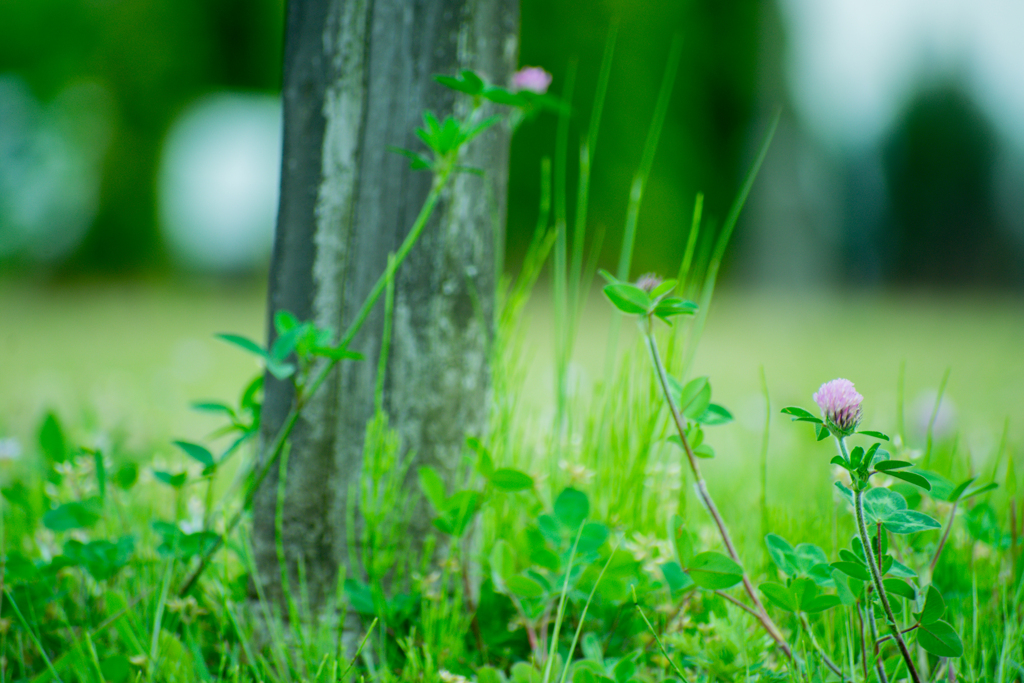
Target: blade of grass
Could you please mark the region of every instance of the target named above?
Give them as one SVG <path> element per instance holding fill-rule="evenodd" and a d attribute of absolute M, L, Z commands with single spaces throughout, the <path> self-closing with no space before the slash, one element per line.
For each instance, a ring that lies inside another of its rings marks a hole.
<path fill-rule="evenodd" d="M 769 148 L 781 117 L 781 109 L 778 109 L 772 118 L 753 163 L 747 173 L 715 242 L 714 250 L 708 263 L 700 298 L 700 306 L 690 331 L 683 369 L 687 370 L 690 366 L 707 317 L 708 310 L 713 294 L 721 262 L 740 214 Z"/>
<path fill-rule="evenodd" d="M 580 161 L 575 223 L 568 280 L 570 301 L 572 308 L 570 336 L 574 341 L 587 291 L 584 287 L 583 260 L 591 170 L 591 161 L 595 153 L 600 123 L 607 91 L 618 28 L 616 24 L 612 24 L 607 37 L 598 78 L 587 138 L 580 146 Z"/>
<path fill-rule="evenodd" d="M 674 662 L 657 633 L 647 618 L 639 604 L 636 595 L 635 586 L 632 586 L 632 593 L 635 607 L 650 632 L 654 638 L 663 654 L 683 683 L 687 683 L 687 678 L 680 668 Z"/>
<path fill-rule="evenodd" d="M 677 283 L 676 293 L 681 296 L 685 296 L 685 292 L 689 289 L 688 282 L 700 228 L 704 198 L 702 193 L 697 193 L 695 200 L 693 216 L 684 254 L 677 277 Z M 689 328 L 679 324 L 669 336 L 666 355 L 669 372 L 674 374 L 678 370 L 675 366 L 676 356 L 676 346 L 682 336 L 682 330 Z M 685 367 L 682 374 L 686 373 Z"/>
<path fill-rule="evenodd" d="M 556 364 L 555 377 L 556 385 L 555 428 L 553 432 L 554 450 L 560 453 L 567 427 L 568 376 L 570 321 L 571 308 L 568 298 L 568 257 L 566 192 L 568 134 L 570 119 L 570 110 L 563 110 L 559 116 L 557 127 L 554 172 L 554 211 L 555 229 L 553 293 L 555 306 Z M 567 69 L 563 97 L 566 102 L 571 102 L 576 72 L 576 63 L 573 59 Z M 556 486 L 558 457 L 552 459 L 550 480 L 552 487 Z"/>
<path fill-rule="evenodd" d="M 375 617 L 371 624 L 346 668 L 336 680 L 343 680 L 360 656 L 378 621 L 379 620 Z"/>
<path fill-rule="evenodd" d="M 694 210 L 689 233 L 683 259 L 677 277 L 677 293 L 684 296 L 687 289 L 687 280 L 690 274 L 694 254 L 700 230 L 702 215 L 704 197 L 703 193 L 698 192 L 695 197 Z"/>
<path fill-rule="evenodd" d="M 653 118 L 644 147 L 640 165 L 635 175 L 631 189 L 622 248 L 616 274 L 617 279 L 628 280 L 631 266 L 639 212 L 645 187 L 649 176 L 667 112 L 682 52 L 682 35 L 676 34 L 671 45 L 670 52 L 658 97 Z"/>
<path fill-rule="evenodd" d="M 160 650 L 160 635 L 162 631 L 163 616 L 167 600 L 175 560 L 171 558 L 168 562 L 154 616 L 150 646 L 149 659 L 147 668 L 148 678 L 153 681 Z"/>
<path fill-rule="evenodd" d="M 559 679 L 559 683 L 565 683 L 567 679 L 573 656 L 583 628 L 588 610 L 595 596 L 602 579 L 618 549 L 620 543 L 616 543 L 597 578 L 585 604 L 581 612 L 579 622 L 569 649 L 561 678 Z"/>
<path fill-rule="evenodd" d="M 947 367 L 940 382 L 934 406 L 928 424 L 926 436 L 926 450 L 923 459 L 923 467 L 927 469 L 930 465 L 931 458 L 933 447 L 933 436 L 934 426 L 939 412 L 946 387 L 951 371 L 951 367 Z"/>
<path fill-rule="evenodd" d="M 644 191 L 657 148 L 670 100 L 682 52 L 682 35 L 677 33 L 673 39 L 657 100 L 653 117 L 644 146 L 640 164 L 635 174 L 631 187 L 622 242 L 616 274 L 617 279 L 625 281 L 629 280 L 635 243 L 638 218 Z M 621 324 L 621 315 L 615 313 L 612 319 L 606 358 L 606 370 L 610 372 L 617 350 L 619 331 Z"/>
<path fill-rule="evenodd" d="M 564 581 L 558 606 L 556 613 L 556 617 L 549 650 L 545 664 L 542 683 L 550 683 L 553 664 L 557 650 L 558 640 L 564 614 L 565 606 L 567 599 L 569 584 L 577 548 L 585 525 L 581 522 L 574 541 L 566 568 Z"/>
<path fill-rule="evenodd" d="M 11 606 L 19 623 L 27 634 L 43 660 L 46 667 L 50 674 L 57 683 L 63 683 L 53 664 L 42 645 L 41 641 L 20 610 L 10 590 L 6 586 L 3 590 L 7 600 Z"/>

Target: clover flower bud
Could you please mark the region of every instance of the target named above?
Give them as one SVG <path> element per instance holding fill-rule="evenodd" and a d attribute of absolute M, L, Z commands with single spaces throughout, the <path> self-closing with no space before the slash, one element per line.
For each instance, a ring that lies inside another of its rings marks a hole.
<path fill-rule="evenodd" d="M 822 415 L 827 427 L 838 437 L 844 437 L 854 433 L 861 419 L 862 414 L 861 407 L 863 396 L 856 391 L 852 382 L 846 379 L 839 378 L 823 384 L 812 398 L 822 411 Z"/>
<path fill-rule="evenodd" d="M 636 282 L 636 286 L 640 289 L 649 294 L 660 285 L 664 281 L 661 277 L 654 273 L 646 273 L 639 278 Z"/>
<path fill-rule="evenodd" d="M 546 93 L 553 79 L 552 75 L 540 67 L 525 67 L 514 73 L 512 80 L 512 85 L 511 89 L 514 91 L 528 91 L 537 94 L 542 94 Z"/>

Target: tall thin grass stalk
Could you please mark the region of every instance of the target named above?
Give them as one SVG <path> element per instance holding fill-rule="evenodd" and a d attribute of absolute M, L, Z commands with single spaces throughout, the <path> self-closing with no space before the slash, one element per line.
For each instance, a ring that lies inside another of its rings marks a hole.
<path fill-rule="evenodd" d="M 586 618 L 587 612 L 595 596 L 599 586 L 619 547 L 619 542 L 615 546 L 611 551 L 608 558 L 597 577 L 587 600 L 582 609 L 578 625 L 568 651 L 562 674 L 558 683 L 566 683 L 574 654 L 579 641 Z"/>
<path fill-rule="evenodd" d="M 677 288 L 676 293 L 681 296 L 686 297 L 691 281 L 691 270 L 702 218 L 704 195 L 698 192 L 695 198 L 693 215 L 683 258 L 677 276 Z M 679 370 L 674 366 L 677 357 L 676 346 L 682 336 L 677 332 L 669 336 L 667 352 L 666 354 L 669 372 L 674 373 Z"/>
<path fill-rule="evenodd" d="M 653 626 L 647 618 L 639 604 L 636 595 L 635 586 L 632 587 L 634 604 L 638 613 L 657 643 L 663 655 L 672 667 L 683 683 L 687 683 L 687 678 L 680 668 L 676 664 L 668 652 Z"/>
<path fill-rule="evenodd" d="M 553 433 L 555 452 L 560 452 L 568 427 L 567 422 L 568 382 L 567 371 L 570 353 L 569 335 L 572 328 L 570 320 L 572 308 L 568 298 L 568 248 L 566 195 L 567 155 L 570 112 L 564 109 L 559 116 L 556 133 L 556 144 L 554 164 L 554 214 L 555 230 L 553 292 L 555 305 L 556 367 L 555 371 L 556 389 L 555 423 Z M 567 69 L 562 97 L 567 103 L 572 101 L 576 69 L 576 61 L 571 61 Z M 558 457 L 551 461 L 552 475 L 556 474 Z M 555 475 L 550 478 L 554 486 Z"/>
<path fill-rule="evenodd" d="M 166 605 L 171 579 L 173 572 L 175 559 L 168 559 L 163 582 L 154 615 L 147 671 L 148 679 L 152 680 L 155 674 L 157 662 L 159 658 L 163 616 Z"/>
<path fill-rule="evenodd" d="M 1010 461 L 1012 458 L 1008 448 L 1008 443 L 1010 420 L 1008 414 L 1004 419 L 1003 427 L 996 451 L 996 455 L 992 467 L 992 473 L 990 478 L 993 482 L 997 480 L 1003 456 L 1006 455 Z M 1012 462 L 1008 461 L 1007 477 L 1012 469 Z"/>
<path fill-rule="evenodd" d="M 587 136 L 580 146 L 580 159 L 575 221 L 568 277 L 568 294 L 571 310 L 569 340 L 571 354 L 571 345 L 575 340 L 584 302 L 595 270 L 590 267 L 584 270 L 584 251 L 591 170 L 591 162 L 595 153 L 602 114 L 605 101 L 618 29 L 614 23 L 609 30 L 602 58 L 591 114 Z M 599 244 L 593 244 L 591 253 L 595 257 L 599 250 Z"/>
<path fill-rule="evenodd" d="M 617 279 L 625 281 L 629 281 L 637 229 L 638 217 L 644 193 L 666 116 L 677 73 L 682 51 L 682 34 L 676 34 L 673 39 L 650 127 L 644 145 L 640 164 L 633 178 L 628 202 L 622 243 L 616 273 Z M 614 315 L 611 323 L 606 360 L 606 367 L 612 367 L 616 355 L 621 321 L 621 316 Z"/>
<path fill-rule="evenodd" d="M 923 466 L 926 468 L 930 466 L 933 449 L 933 440 L 934 426 L 937 419 L 946 387 L 951 371 L 951 367 L 947 367 L 940 382 L 934 406 L 928 423 L 926 437 L 926 448 L 923 460 Z"/>
<path fill-rule="evenodd" d="M 698 192 L 695 198 L 693 215 L 682 262 L 677 276 L 678 286 L 677 293 L 686 296 L 685 288 L 689 278 L 701 225 L 704 197 L 703 193 Z"/>
<path fill-rule="evenodd" d="M 549 651 L 546 660 L 542 683 L 550 683 L 552 669 L 557 649 L 559 637 L 569 590 L 569 585 L 579 541 L 585 525 L 581 522 L 572 546 L 566 568 L 564 580 L 556 613 Z"/>
<path fill-rule="evenodd" d="M 360 643 L 357 649 L 346 668 L 336 680 L 344 680 L 344 679 L 352 668 L 362 653 L 366 644 L 379 620 L 375 617 L 368 628 L 366 633 Z"/>
<path fill-rule="evenodd" d="M 721 230 L 714 243 L 714 249 L 707 263 L 699 304 L 700 306 L 693 323 L 688 330 L 688 340 L 685 358 L 682 366 L 684 373 L 690 367 L 697 348 L 697 343 L 703 331 L 721 263 L 742 209 L 751 190 L 755 179 L 766 156 L 781 117 L 781 108 L 774 113 L 757 155 L 746 175 L 740 189 L 731 206 Z"/>
<path fill-rule="evenodd" d="M 953 502 L 946 525 L 945 529 L 942 535 L 927 569 L 927 577 L 932 577 L 942 552 L 948 540 L 952 527 L 954 523 L 959 501 L 958 500 Z"/>
<path fill-rule="evenodd" d="M 828 669 L 840 677 L 841 680 L 846 680 L 842 668 L 838 666 L 821 645 L 814 634 L 811 626 L 805 614 L 800 613 L 799 618 L 805 632 L 807 633 L 813 647 L 820 657 L 822 661 Z"/>

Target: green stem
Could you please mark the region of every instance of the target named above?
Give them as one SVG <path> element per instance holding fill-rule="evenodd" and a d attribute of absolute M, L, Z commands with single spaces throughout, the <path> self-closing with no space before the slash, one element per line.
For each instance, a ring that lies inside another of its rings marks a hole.
<path fill-rule="evenodd" d="M 935 553 L 928 567 L 928 573 L 929 581 L 934 572 L 941 554 L 950 534 L 954 521 L 959 501 L 954 501 L 945 530 L 936 549 Z"/>
<path fill-rule="evenodd" d="M 651 318 L 646 319 L 645 339 L 665 398 L 668 405 L 695 481 L 697 490 L 706 508 L 713 519 L 728 553 L 732 560 L 742 567 L 742 563 L 723 519 L 708 490 L 702 475 L 696 458 L 686 436 L 685 421 L 674 402 L 669 391 L 668 378 L 653 335 Z M 790 647 L 776 624 L 772 621 L 744 569 L 742 576 L 743 586 L 755 607 L 757 620 L 790 660 L 793 656 Z"/>
<path fill-rule="evenodd" d="M 147 674 L 148 680 L 152 681 L 155 674 L 155 669 L 158 663 L 160 647 L 160 635 L 162 631 L 162 622 L 167 600 L 167 596 L 173 572 L 174 559 L 172 558 L 168 563 L 154 617 L 151 639 L 149 657 L 147 664 Z"/>
<path fill-rule="evenodd" d="M 877 647 L 893 639 L 892 634 L 887 634 L 889 635 L 882 636 L 877 639 L 875 645 Z M 915 630 L 920 627 L 919 622 L 909 627 L 900 631 L 901 634 L 906 634 Z"/>
<path fill-rule="evenodd" d="M 560 683 L 565 683 L 568 677 L 570 666 L 572 663 L 572 658 L 580 638 L 589 606 L 592 602 L 603 577 L 616 553 L 618 549 L 618 544 L 615 545 L 597 578 L 580 615 L 579 622 L 567 655 L 562 675 L 560 679 Z"/>
<path fill-rule="evenodd" d="M 665 657 L 683 683 L 687 683 L 687 679 L 682 670 L 676 664 L 668 652 L 653 626 L 647 618 L 639 604 L 636 598 L 635 586 L 633 586 L 633 593 L 634 605 L 648 629 L 654 638 Z"/>
<path fill-rule="evenodd" d="M 561 596 L 556 613 L 556 618 L 542 681 L 548 683 L 551 679 L 552 669 L 557 648 L 559 635 L 563 619 L 573 565 L 579 541 L 582 535 L 585 523 L 581 522 L 571 550 L 566 570 Z"/>
<path fill-rule="evenodd" d="M 230 521 L 222 534 L 210 545 L 202 556 L 196 569 L 179 591 L 179 595 L 184 596 L 190 592 L 216 552 L 223 546 L 224 540 L 240 522 L 245 510 L 250 507 L 260 486 L 279 457 L 289 437 L 308 398 L 314 395 L 340 360 L 334 357 L 325 361 L 312 382 L 298 395 L 272 443 L 268 456 L 248 489 L 243 504 Z M 338 348 L 347 349 L 367 318 L 391 279 L 421 235 L 441 196 L 454 170 L 454 157 L 442 164 L 435 177 L 431 190 L 410 231 L 369 294 L 339 343 Z"/>
<path fill-rule="evenodd" d="M 858 483 L 854 493 L 854 503 L 856 523 L 874 586 L 886 615 L 886 620 L 899 649 L 906 663 L 914 683 L 922 683 L 908 648 L 899 631 L 896 620 L 883 585 L 881 573 L 872 551 L 872 546 L 867 531 L 863 502 L 863 490 Z M 846 449 L 842 438 L 840 442 L 844 453 Z M 869 614 L 869 619 L 874 617 Z"/>
<path fill-rule="evenodd" d="M 730 602 L 755 618 L 758 618 L 758 614 L 754 610 L 744 603 L 733 596 L 721 590 L 715 590 L 714 593 L 720 597 Z"/>
<path fill-rule="evenodd" d="M 877 674 L 880 683 L 888 683 L 888 678 L 884 667 L 884 663 L 878 655 L 878 642 L 879 637 L 873 611 L 873 607 L 868 599 L 864 610 L 866 619 L 869 624 L 872 640 L 875 644 L 872 650 L 872 655 L 875 660 L 874 664 Z M 865 648 L 862 655 L 867 658 L 867 652 Z"/>

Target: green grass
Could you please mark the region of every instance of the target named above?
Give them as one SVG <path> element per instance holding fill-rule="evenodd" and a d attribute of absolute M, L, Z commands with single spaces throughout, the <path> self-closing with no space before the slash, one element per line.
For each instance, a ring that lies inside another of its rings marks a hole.
<path fill-rule="evenodd" d="M 821 382 L 834 376 L 848 376 L 870 400 L 866 407 L 868 422 L 876 409 L 883 429 L 892 429 L 898 371 L 905 360 L 908 403 L 937 387 L 946 368 L 951 368 L 948 394 L 957 406 L 961 431 L 982 448 L 997 438 L 1004 418 L 1024 409 L 1024 364 L 1020 360 L 1019 342 L 1024 330 L 1024 307 L 1019 297 L 966 292 L 951 295 L 854 293 L 811 295 L 725 290 L 715 302 L 695 363 L 695 373 L 712 376 L 716 397 L 736 411 L 739 424 L 729 429 L 760 438 L 763 404 L 759 370 L 764 367 L 774 404 L 806 403 Z M 258 370 L 256 362 L 212 337 L 227 330 L 262 340 L 265 334 L 265 291 L 262 285 L 201 289 L 173 283 L 113 283 L 41 288 L 20 282 L 0 281 L 1 341 L 5 369 L 0 375 L 0 425 L 7 433 L 29 439 L 43 411 L 54 407 L 72 423 L 95 424 L 103 429 L 136 430 L 145 442 L 201 433 L 215 421 L 188 409 L 190 401 L 231 396 Z M 553 316 L 548 295 L 540 290 L 525 310 L 528 370 L 524 396 L 541 411 L 554 383 Z M 611 308 L 595 293 L 585 309 L 574 361 L 582 377 L 597 381 L 603 372 Z"/>
<path fill-rule="evenodd" d="M 766 528 L 794 542 L 814 542 L 833 559 L 852 531 L 850 517 L 832 495 L 829 442 L 815 444 L 807 426 L 791 423 L 777 411 L 788 404 L 811 406 L 810 395 L 824 380 L 845 376 L 865 395 L 865 427 L 895 432 L 898 380 L 904 362 L 908 447 L 922 450 L 926 440 L 911 406 L 950 373 L 946 394 L 957 406 L 956 420 L 936 437 L 932 467 L 955 479 L 974 473 L 987 481 L 1007 418 L 1009 453 L 1020 451 L 1024 372 L 1016 342 L 1024 326 L 1020 300 L 982 295 L 804 295 L 724 290 L 712 307 L 691 375 L 710 375 L 716 401 L 733 410 L 736 422 L 707 430 L 718 456 L 704 465 L 705 475 L 756 582 L 768 566 L 762 536 Z M 509 405 L 498 408 L 489 444 L 497 465 L 518 467 L 536 478 L 538 495 L 499 495 L 481 512 L 478 541 L 464 557 L 486 569 L 499 539 L 520 548 L 563 486 L 574 484 L 590 497 L 591 518 L 607 524 L 613 533 L 597 565 L 584 565 L 579 595 L 570 593 L 561 634 L 567 642 L 578 627 L 581 603 L 614 542 L 632 563 L 626 573 L 615 559 L 584 624 L 583 651 L 602 638 L 606 656 L 639 655 L 644 677 L 671 671 L 637 617 L 614 606 L 632 603 L 623 591 L 632 580 L 667 650 L 695 679 L 741 677 L 757 661 L 787 671 L 749 618 L 712 596 L 691 593 L 679 618 L 661 583 L 658 565 L 668 558 L 666 524 L 678 509 L 704 549 L 719 547 L 680 467 L 678 452 L 660 440 L 667 435 L 648 361 L 628 324 L 618 342 L 624 358 L 608 377 L 605 366 L 611 307 L 596 294 L 586 302 L 567 384 L 571 424 L 565 442 L 553 441 L 555 347 L 550 298 L 541 289 L 524 310 L 520 353 L 508 354 L 495 377 Z M 187 409 L 194 399 L 232 399 L 257 369 L 250 358 L 211 338 L 215 332 L 232 331 L 262 339 L 265 311 L 262 287 L 199 291 L 164 283 L 90 285 L 61 290 L 5 281 L 0 287 L 5 371 L 0 378 L 0 437 L 15 436 L 25 446 L 22 462 L 0 464 L 0 484 L 39 482 L 37 430 L 45 411 L 55 409 L 75 445 L 107 444 L 113 459 L 157 460 L 176 468 L 186 461 L 168 443 L 172 437 L 200 441 L 217 425 L 213 419 Z M 245 602 L 245 535 L 235 536 L 230 552 L 217 558 L 191 607 L 162 592 L 180 580 L 187 567 L 154 551 L 160 540 L 149 522 L 189 512 L 168 489 L 145 476 L 133 491 L 110 490 L 117 510 L 88 532 L 38 536 L 31 518 L 5 500 L 6 541 L 29 558 L 60 550 L 60 540 L 135 537 L 135 557 L 114 578 L 98 583 L 76 568 L 59 571 L 59 584 L 72 591 L 50 614 L 22 614 L 64 680 L 96 680 L 98 667 L 122 656 L 134 657 L 131 674 L 158 680 L 308 680 L 343 674 L 371 619 L 347 617 L 353 628 L 339 651 L 336 630 L 278 627 Z M 956 669 L 965 680 L 1014 681 L 1014 662 L 1020 662 L 1021 595 L 1013 596 L 1006 553 L 971 538 L 960 517 L 937 572 L 968 652 Z M 411 631 L 391 618 L 373 635 L 351 671 L 386 678 L 379 657 L 390 646 L 407 680 L 432 679 L 440 667 L 468 673 L 483 663 L 463 609 L 462 565 L 410 586 L 427 596 Z M 46 676 L 47 664 L 4 601 L 0 639 L 9 663 L 4 677 Z M 842 662 L 847 630 L 842 617 L 811 618 L 821 639 Z M 83 496 L 95 488 L 87 461 L 49 493 L 62 501 Z M 491 646 L 488 662 L 502 669 L 528 656 L 522 629 L 510 643 Z M 765 506 L 761 504 L 761 455 L 766 420 L 762 368 L 771 398 Z M 899 545 L 907 564 L 926 561 L 937 540 L 931 536 Z M 989 496 L 1004 530 L 1008 501 L 1004 487 Z M 924 508 L 944 521 L 949 508 L 925 502 Z M 798 625 L 775 615 L 795 642 Z M 517 664 L 523 683 L 533 675 Z"/>
<path fill-rule="evenodd" d="M 260 369 L 253 359 L 212 338 L 217 332 L 234 332 L 261 339 L 265 336 L 265 288 L 261 285 L 205 288 L 178 283 L 131 281 L 42 286 L 16 281 L 0 281 L 0 348 L 4 357 L 0 383 L 0 429 L 31 441 L 41 415 L 50 408 L 58 411 L 68 423 L 84 429 L 124 432 L 138 448 L 186 436 L 197 437 L 214 425 L 216 421 L 188 409 L 191 401 L 232 396 Z"/>

